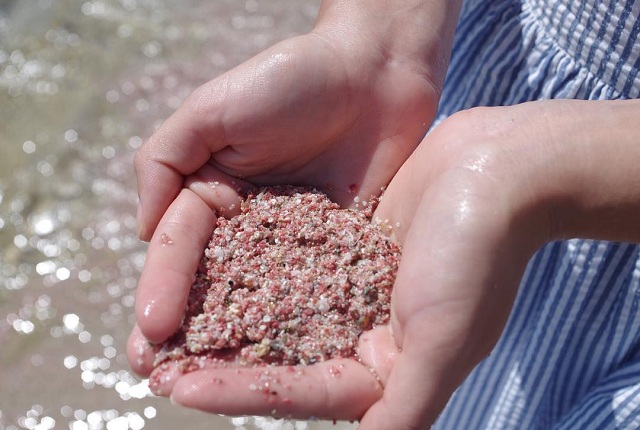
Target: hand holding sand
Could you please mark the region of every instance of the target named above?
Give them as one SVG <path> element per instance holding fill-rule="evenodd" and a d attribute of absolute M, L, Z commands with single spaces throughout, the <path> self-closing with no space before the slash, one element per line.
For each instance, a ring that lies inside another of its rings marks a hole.
<path fill-rule="evenodd" d="M 454 390 L 479 361 L 490 352 L 504 326 L 527 260 L 543 242 L 563 237 L 586 237 L 640 241 L 637 219 L 640 203 L 639 189 L 627 185 L 638 181 L 638 155 L 634 133 L 627 134 L 616 126 L 637 116 L 638 102 L 566 102 L 557 101 L 470 111 L 453 116 L 431 133 L 394 178 L 375 214 L 391 223 L 395 240 L 403 245 L 403 254 L 393 292 L 390 328 L 381 327 L 360 336 L 360 363 L 350 359 L 329 361 L 305 367 L 302 375 L 294 368 L 275 368 L 275 375 L 256 370 L 208 369 L 180 376 L 173 387 L 172 398 L 180 404 L 208 411 L 235 414 L 270 414 L 274 409 L 293 416 L 317 416 L 342 419 L 361 419 L 361 429 L 421 428 L 432 424 Z M 205 204 L 200 214 L 184 211 L 179 198 L 166 216 L 166 221 L 194 222 L 192 232 L 202 233 L 202 248 L 210 230 L 206 216 L 213 217 Z M 161 234 L 150 246 L 151 264 L 176 258 L 184 249 L 199 259 L 192 242 L 174 240 L 175 247 L 163 247 Z M 149 371 L 153 359 L 138 332 L 133 334 L 129 356 L 140 360 L 138 370 Z M 247 388 L 258 381 L 264 389 L 266 383 L 289 387 L 287 400 L 274 406 L 268 393 L 261 395 Z M 615 134 L 616 158 L 606 158 L 611 148 L 601 144 Z M 151 282 L 144 282 L 139 294 L 152 296 Z M 229 379 L 235 383 L 221 386 L 216 382 Z M 543 123 L 552 133 L 539 134 Z M 161 304 L 170 309 L 168 295 Z M 368 368 L 372 368 L 379 379 L 372 378 Z M 576 152 L 586 156 L 576 161 Z M 187 290 L 173 294 L 186 296 Z"/>
<path fill-rule="evenodd" d="M 169 374 L 163 391 L 179 404 L 212 412 L 230 414 L 277 414 L 286 416 L 362 420 L 362 429 L 385 429 L 404 424 L 409 428 L 423 426 L 433 422 L 453 391 L 470 370 L 492 347 L 505 321 L 518 279 L 531 247 L 504 254 L 499 251 L 512 215 L 507 205 L 503 214 L 498 211 L 503 194 L 492 189 L 487 177 L 490 172 L 464 168 L 477 162 L 474 145 L 475 126 L 457 118 L 442 125 L 428 137 L 391 182 L 375 215 L 391 226 L 394 239 L 403 246 L 403 256 L 393 294 L 390 325 L 379 327 L 362 335 L 359 340 L 359 362 L 352 359 L 334 359 L 304 367 L 247 368 L 209 367 L 194 372 Z M 139 289 L 138 302 L 148 304 L 142 309 L 148 320 L 155 318 L 165 325 L 168 313 L 178 326 L 199 258 L 216 220 L 205 201 L 215 207 L 221 196 L 209 183 L 224 181 L 214 169 L 208 169 L 186 183 L 200 197 L 199 212 L 187 210 L 192 193 L 184 190 L 162 220 L 150 245 L 147 263 Z M 137 331 L 132 338 L 129 355 L 138 371 L 149 374 L 155 357 Z M 190 258 L 191 272 L 182 273 L 182 283 L 172 282 L 181 289 L 153 288 L 156 284 L 164 285 L 171 274 L 166 268 L 186 261 L 185 255 Z M 164 233 L 178 226 L 188 227 L 186 234 Z M 224 195 L 225 209 L 229 210 L 229 195 Z M 276 395 L 270 394 L 269 388 L 274 388 Z"/>
<path fill-rule="evenodd" d="M 297 184 L 318 187 L 343 207 L 353 206 L 356 198 L 378 194 L 413 150 L 428 127 L 435 113 L 439 88 L 443 79 L 455 21 L 455 4 L 450 13 L 433 13 L 429 4 L 413 10 L 405 9 L 405 2 L 398 2 L 399 13 L 391 14 L 385 4 L 374 8 L 367 2 L 333 2 L 323 7 L 315 29 L 309 34 L 279 44 L 199 88 L 160 128 L 135 156 L 140 200 L 138 214 L 140 238 L 151 241 L 144 271 L 140 280 L 136 310 L 137 322 L 136 335 L 157 343 L 166 340 L 178 328 L 199 259 L 217 220 L 212 210 L 234 213 L 239 188 L 249 185 L 241 177 L 255 184 Z M 413 26 L 422 27 L 422 17 L 435 15 L 429 38 L 410 31 Z"/>
<path fill-rule="evenodd" d="M 324 2 L 315 30 L 309 34 L 281 43 L 198 89 L 141 149 L 136 158 L 140 202 L 138 218 L 141 239 L 151 239 L 144 271 L 140 280 L 136 306 L 138 324 L 131 338 L 129 353 L 133 368 L 148 375 L 153 359 L 146 348 L 146 339 L 162 343 L 179 327 L 198 262 L 216 222 L 214 210 L 233 215 L 239 189 L 248 185 L 240 177 L 256 185 L 291 183 L 318 187 L 345 208 L 354 205 L 356 200 L 377 194 L 411 153 L 432 121 L 446 68 L 460 2 L 331 2 Z M 304 383 L 295 379 L 297 373 L 280 375 L 292 388 L 293 405 L 280 411 L 294 415 L 357 419 L 379 397 L 397 349 L 388 330 L 381 327 L 360 337 L 360 356 L 364 366 L 353 360 L 326 362 L 308 367 Z M 226 396 L 219 396 L 196 372 L 178 379 L 171 397 L 193 407 L 218 412 L 268 414 L 274 409 L 269 404 L 256 402 L 243 384 L 225 387 Z M 215 381 L 230 369 L 206 370 Z M 245 382 L 254 380 L 257 374 L 247 372 Z M 335 377 L 337 368 L 343 377 Z"/>
<path fill-rule="evenodd" d="M 384 377 L 384 396 L 367 410 L 359 428 L 368 430 L 428 428 L 434 422 L 453 392 L 480 361 L 489 355 L 502 332 L 527 263 L 535 251 L 546 242 L 569 237 L 577 237 L 634 242 L 640 241 L 640 230 L 637 223 L 640 204 L 640 176 L 636 129 L 620 125 L 630 124 L 640 111 L 640 104 L 634 100 L 611 102 L 545 101 L 514 106 L 463 111 L 449 118 L 429 134 L 391 182 L 376 214 L 404 227 L 394 230 L 395 239 L 403 245 L 403 254 L 392 296 L 391 328 L 399 351 Z"/>

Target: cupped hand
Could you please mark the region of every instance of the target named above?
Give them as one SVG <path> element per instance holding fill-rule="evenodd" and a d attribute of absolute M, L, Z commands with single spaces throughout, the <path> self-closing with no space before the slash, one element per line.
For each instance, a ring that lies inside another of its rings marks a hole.
<path fill-rule="evenodd" d="M 411 9 L 402 1 L 394 14 L 386 6 L 374 8 L 367 2 L 327 2 L 312 33 L 282 42 L 196 90 L 141 148 L 135 161 L 140 199 L 138 214 L 140 238 L 151 241 L 136 298 L 136 326 L 131 337 L 129 355 L 133 369 L 148 375 L 152 362 L 148 342 L 162 342 L 178 328 L 197 265 L 219 213 L 233 214 L 237 207 L 239 191 L 256 184 L 313 185 L 347 208 L 357 197 L 364 198 L 378 194 L 412 152 L 430 124 L 436 110 L 439 88 L 445 72 L 458 6 L 452 1 L 445 12 L 424 2 Z M 326 393 L 324 404 L 304 408 L 304 402 L 297 402 L 292 414 L 334 416 L 345 402 L 333 402 L 335 394 Z M 359 367 L 368 392 L 380 394 L 378 382 L 366 368 Z M 359 403 L 358 412 L 338 413 L 335 418 L 358 417 L 373 398 Z M 430 17 L 431 26 L 424 30 L 423 17 Z M 238 411 L 247 404 L 238 402 Z M 318 372 L 318 385 L 324 380 Z"/>
<path fill-rule="evenodd" d="M 419 429 L 433 422 L 458 384 L 491 349 L 505 324 L 520 276 L 531 254 L 548 236 L 545 223 L 528 214 L 529 193 L 522 186 L 519 159 L 511 156 L 510 148 L 524 146 L 531 137 L 528 128 L 517 127 L 529 121 L 531 107 L 499 108 L 460 113 L 444 122 L 428 135 L 392 180 L 375 214 L 403 247 L 403 256 L 393 294 L 391 324 L 364 334 L 360 339 L 359 360 L 335 360 L 303 368 L 279 368 L 269 369 L 277 396 L 249 388 L 262 378 L 264 369 L 240 369 L 210 368 L 182 375 L 176 371 L 160 391 L 185 406 L 223 414 L 272 414 L 305 418 L 310 416 L 349 420 L 362 419 L 361 429 Z M 235 196 L 232 186 L 210 188 L 209 183 L 230 184 L 232 180 L 210 165 L 193 177 L 163 217 L 150 244 L 147 267 L 156 267 L 161 276 L 151 282 L 152 271 L 145 269 L 139 289 L 139 300 L 162 309 L 168 314 L 182 308 L 188 289 L 171 292 L 153 285 L 167 280 L 168 270 L 160 271 L 163 263 L 189 260 L 194 267 L 191 272 L 182 271 L 173 281 L 189 286 L 199 257 L 215 219 L 210 207 L 229 207 Z M 152 356 L 138 328 L 130 341 L 129 356 L 134 368 L 144 374 L 150 373 Z M 161 239 L 164 234 L 173 238 L 171 246 Z M 190 226 L 186 232 L 170 230 Z M 149 314 L 162 315 L 156 308 Z M 158 340 L 166 334 L 157 332 Z M 250 185 L 237 182 L 238 187 Z"/>
<path fill-rule="evenodd" d="M 386 184 L 419 142 L 431 123 L 437 104 L 437 89 L 428 73 L 413 62 L 395 58 L 368 34 L 326 30 L 324 25 L 312 32 L 280 43 L 197 89 L 139 150 L 135 161 L 140 199 L 139 212 L 139 236 L 145 240 L 150 239 L 160 219 L 181 190 L 185 178 L 207 165 L 233 177 L 245 178 L 255 184 L 280 183 L 317 186 L 341 204 L 348 206 L 356 195 L 379 195 L 380 187 Z"/>
<path fill-rule="evenodd" d="M 383 395 L 362 417 L 360 428 L 369 430 L 396 429 L 424 429 L 432 425 L 454 391 L 477 364 L 490 353 L 505 325 L 524 269 L 533 252 L 549 237 L 545 224 L 529 213 L 526 188 L 521 188 L 519 168 L 509 149 L 527 142 L 527 133 L 510 122 L 516 117 L 518 126 L 526 120 L 526 113 L 510 108 L 496 108 L 459 113 L 445 121 L 428 136 L 391 182 L 376 213 L 379 217 L 390 220 L 394 227 L 391 233 L 403 246 L 403 254 L 392 297 L 391 328 L 399 352 L 386 377 Z"/>
<path fill-rule="evenodd" d="M 393 179 L 375 214 L 395 226 L 391 233 L 403 246 L 403 254 L 392 297 L 391 330 L 397 351 L 392 361 L 378 370 L 384 387 L 382 397 L 369 407 L 361 420 L 360 430 L 423 429 L 432 425 L 454 391 L 477 364 L 490 353 L 506 324 L 525 266 L 535 251 L 547 241 L 575 237 L 634 242 L 640 241 L 637 219 L 640 209 L 640 173 L 637 167 L 640 157 L 637 147 L 637 125 L 631 121 L 640 110 L 638 101 L 594 102 L 564 100 L 533 102 L 510 107 L 480 108 L 455 114 L 431 132 Z M 390 344 L 373 345 L 373 357 L 380 356 Z"/>
<path fill-rule="evenodd" d="M 427 70 L 413 61 L 394 56 L 369 33 L 338 30 L 322 21 L 313 32 L 278 44 L 196 90 L 138 151 L 135 161 L 140 199 L 138 217 L 141 238 L 151 241 L 136 300 L 136 316 L 141 332 L 152 342 L 162 342 L 177 329 L 199 257 L 213 228 L 216 211 L 232 211 L 240 188 L 249 184 L 287 184 L 316 186 L 344 207 L 352 205 L 355 197 L 365 198 L 378 194 L 417 145 L 433 117 L 437 102 L 437 89 Z M 192 186 L 184 187 L 187 176 Z"/>

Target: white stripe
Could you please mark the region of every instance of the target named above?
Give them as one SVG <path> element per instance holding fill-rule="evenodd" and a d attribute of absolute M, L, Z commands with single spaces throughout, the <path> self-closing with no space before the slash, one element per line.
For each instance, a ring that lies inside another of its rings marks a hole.
<path fill-rule="evenodd" d="M 623 428 L 622 426 L 628 418 L 636 415 L 623 427 L 626 429 L 632 429 L 637 430 L 640 426 L 640 414 L 637 413 L 640 408 L 640 396 L 638 396 L 638 390 L 640 390 L 640 383 L 634 385 L 622 388 L 616 391 L 613 395 L 611 404 L 614 414 L 616 426 L 618 428 Z"/>

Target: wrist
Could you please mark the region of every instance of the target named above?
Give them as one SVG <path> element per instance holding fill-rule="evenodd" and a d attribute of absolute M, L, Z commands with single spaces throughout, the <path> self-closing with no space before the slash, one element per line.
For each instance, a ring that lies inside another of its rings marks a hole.
<path fill-rule="evenodd" d="M 423 0 L 324 0 L 313 32 L 348 47 L 350 52 L 359 53 L 366 64 L 372 61 L 389 64 L 399 64 L 414 70 L 429 79 L 436 88 L 440 90 L 448 66 L 452 43 L 460 7 L 461 1 Z"/>
<path fill-rule="evenodd" d="M 443 169 L 456 179 L 448 188 L 451 199 L 460 194 L 473 201 L 477 207 L 492 208 L 484 214 L 483 228 L 491 230 L 492 237 L 510 249 L 534 251 L 548 241 L 575 237 L 640 243 L 638 223 L 640 207 L 640 152 L 637 141 L 640 130 L 636 119 L 640 116 L 640 101 L 599 101 L 547 100 L 507 107 L 479 108 L 461 112 L 446 120 L 431 133 L 431 144 L 440 145 L 439 157 L 428 161 L 438 171 Z M 433 181 L 428 178 L 424 185 L 428 188 Z"/>
<path fill-rule="evenodd" d="M 554 166 L 558 180 L 567 183 L 562 187 L 554 187 L 555 202 L 550 205 L 550 214 L 553 224 L 552 234 L 558 239 L 574 237 L 630 242 L 640 242 L 640 229 L 637 224 L 640 217 L 640 148 L 638 144 L 640 109 L 640 102 L 636 100 L 617 101 L 580 101 L 568 102 L 565 117 L 566 125 L 558 128 L 560 132 L 550 145 L 556 159 Z"/>
<path fill-rule="evenodd" d="M 640 242 L 640 229 L 636 226 L 640 212 L 640 151 L 636 140 L 640 130 L 636 120 L 640 115 L 640 104 L 637 100 L 621 101 L 566 101 L 538 102 L 520 106 L 521 111 L 513 123 L 514 128 L 520 128 L 519 135 L 506 149 L 512 165 L 506 168 L 505 177 L 512 178 L 516 211 L 524 222 L 535 225 L 546 241 L 577 237 L 617 241 Z"/>

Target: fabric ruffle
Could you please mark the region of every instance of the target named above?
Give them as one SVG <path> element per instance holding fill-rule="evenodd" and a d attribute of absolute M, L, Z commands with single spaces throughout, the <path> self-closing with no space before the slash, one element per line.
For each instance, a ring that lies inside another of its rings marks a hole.
<path fill-rule="evenodd" d="M 490 106 L 509 105 L 540 99 L 615 99 L 640 97 L 640 43 L 636 43 L 640 27 L 640 4 L 628 3 L 610 8 L 607 2 L 595 2 L 590 6 L 583 1 L 554 2 L 543 0 L 516 1 L 510 0 L 483 1 L 473 0 L 465 2 L 459 23 L 449 71 L 446 80 L 437 122 L 457 111 L 477 106 Z M 598 15 L 592 19 L 590 13 L 600 14 L 610 10 L 623 16 L 605 19 Z M 588 27 L 594 20 L 601 25 Z"/>

